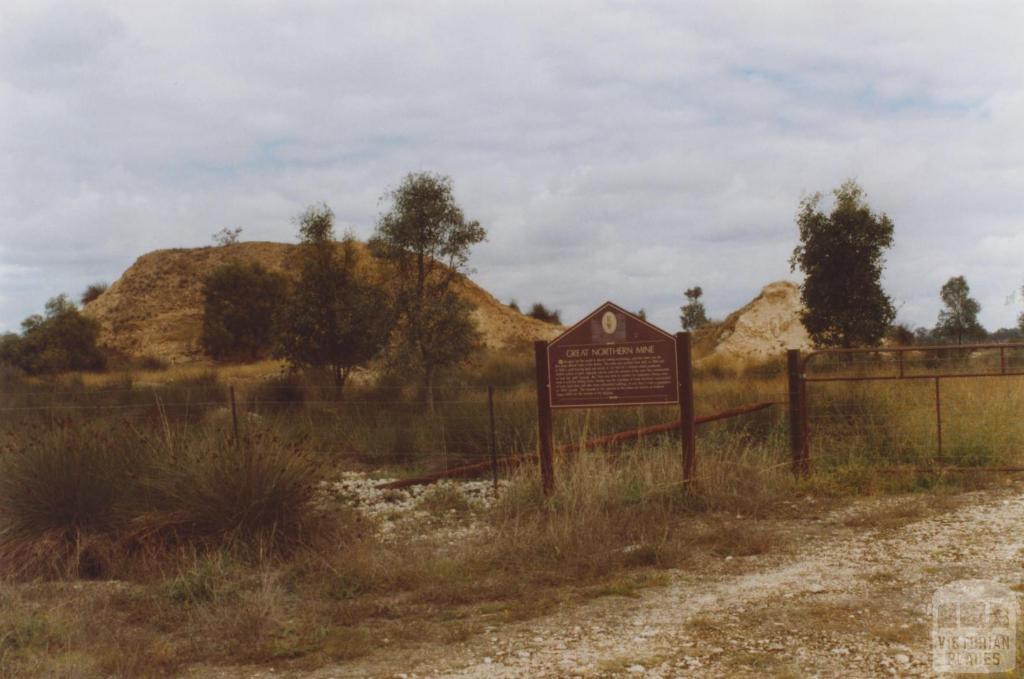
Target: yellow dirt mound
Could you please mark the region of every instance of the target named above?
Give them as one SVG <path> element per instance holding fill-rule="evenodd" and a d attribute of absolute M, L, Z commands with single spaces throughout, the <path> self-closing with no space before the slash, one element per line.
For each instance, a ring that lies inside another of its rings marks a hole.
<path fill-rule="evenodd" d="M 221 264 L 233 262 L 258 262 L 268 269 L 294 275 L 293 254 L 297 245 L 268 242 L 247 242 L 220 247 L 160 250 L 143 255 L 103 294 L 85 307 L 84 313 L 101 323 L 100 343 L 132 357 L 152 356 L 174 363 L 202 360 L 204 356 L 199 344 L 203 307 L 202 280 Z M 562 328 L 527 317 L 505 305 L 467 278 L 458 281 L 459 293 L 476 307 L 473 314 L 488 346 L 497 348 L 535 339 L 549 339 L 561 332 Z M 366 257 L 367 266 L 373 266 L 371 258 Z"/>
<path fill-rule="evenodd" d="M 741 362 L 755 362 L 778 356 L 788 349 L 809 350 L 813 345 L 800 319 L 803 308 L 798 284 L 787 281 L 778 281 L 765 286 L 757 297 L 745 306 L 729 315 L 722 323 L 712 325 L 698 332 L 696 338 L 696 353 L 703 358 L 719 358 Z"/>

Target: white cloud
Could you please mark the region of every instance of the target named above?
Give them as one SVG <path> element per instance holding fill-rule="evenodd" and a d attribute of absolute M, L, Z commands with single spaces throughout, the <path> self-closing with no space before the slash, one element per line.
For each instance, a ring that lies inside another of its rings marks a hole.
<path fill-rule="evenodd" d="M 330 202 L 342 224 L 368 236 L 386 190 L 410 170 L 429 169 L 451 174 L 465 211 L 488 227 L 491 239 L 473 255 L 479 280 L 500 298 L 554 305 L 570 320 L 606 298 L 648 311 L 656 322 L 674 329 L 684 288 L 703 284 L 710 312 L 720 316 L 750 299 L 767 281 L 789 276 L 787 258 L 796 240 L 793 217 L 802 194 L 830 190 L 851 175 L 861 180 L 874 207 L 893 216 L 897 231 L 886 280 L 905 320 L 931 325 L 938 310 L 938 289 L 949 276 L 965 274 L 983 305 L 982 319 L 990 328 L 1013 324 L 1018 310 L 1002 302 L 1024 279 L 1020 222 L 1024 189 L 1024 140 L 1017 128 L 1024 112 L 1024 45 L 1017 35 L 1024 11 L 1017 3 L 625 3 L 577 1 L 548 3 L 351 3 L 299 2 L 122 4 L 118 2 L 4 3 L 0 18 L 0 328 L 11 329 L 54 294 L 79 291 L 95 279 L 113 280 L 139 254 L 156 247 L 204 245 L 221 226 L 243 226 L 245 238 L 291 240 L 292 216 L 314 201 Z"/>

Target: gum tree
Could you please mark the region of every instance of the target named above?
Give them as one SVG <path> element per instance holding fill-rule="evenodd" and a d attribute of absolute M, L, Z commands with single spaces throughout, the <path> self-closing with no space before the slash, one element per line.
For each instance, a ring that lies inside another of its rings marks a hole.
<path fill-rule="evenodd" d="M 384 196 L 391 206 L 379 219 L 370 242 L 371 251 L 391 270 L 398 319 L 395 359 L 420 373 L 421 396 L 428 410 L 434 411 L 433 390 L 437 369 L 462 362 L 479 344 L 480 334 L 471 316 L 472 306 L 455 291 L 459 279 L 468 272 L 468 260 L 471 247 L 485 239 L 486 233 L 477 221 L 467 219 L 454 199 L 451 178 L 438 174 L 422 172 L 408 174 L 399 186 Z"/>
<path fill-rule="evenodd" d="M 828 215 L 819 208 L 823 196 L 819 193 L 802 200 L 796 220 L 800 241 L 790 260 L 791 270 L 800 269 L 804 274 L 801 296 L 804 307 L 802 321 L 814 343 L 819 346 L 834 347 L 875 346 L 884 337 L 895 317 L 892 301 L 881 286 L 885 251 L 893 245 L 894 222 L 884 213 L 878 214 L 871 211 L 862 188 L 854 180 L 849 180 L 834 191 L 835 205 Z"/>
<path fill-rule="evenodd" d="M 681 315 L 680 318 L 682 328 L 687 331 L 695 330 L 705 325 L 709 322 L 707 317 L 705 308 L 700 299 L 704 293 L 699 285 L 686 290 L 684 293 L 687 299 L 687 303 L 680 308 Z"/>
<path fill-rule="evenodd" d="M 339 244 L 335 237 L 333 227 L 333 213 L 327 205 L 309 207 L 298 219 L 300 241 L 298 278 L 281 312 L 278 354 L 294 366 L 309 366 L 328 369 L 332 375 L 339 395 L 352 371 L 378 356 L 386 346 L 393 324 L 393 313 L 386 293 L 380 286 L 359 275 L 357 246 L 352 235 L 346 235 Z"/>
<path fill-rule="evenodd" d="M 981 308 L 980 304 L 974 299 L 970 297 L 970 288 L 964 276 L 956 276 L 950 278 L 941 288 L 940 294 L 944 307 L 939 313 L 936 328 L 936 334 L 947 337 L 955 337 L 958 345 L 963 343 L 965 337 L 982 337 L 986 334 L 984 329 L 978 321 L 977 316 Z"/>

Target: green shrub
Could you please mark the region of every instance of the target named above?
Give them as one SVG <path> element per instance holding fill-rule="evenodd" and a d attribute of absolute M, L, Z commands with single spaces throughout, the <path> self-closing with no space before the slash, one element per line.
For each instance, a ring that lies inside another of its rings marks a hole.
<path fill-rule="evenodd" d="M 253 409 L 261 409 L 274 410 L 298 406 L 305 403 L 308 386 L 302 374 L 293 371 L 265 379 L 260 382 L 248 392 L 247 399 Z"/>
<path fill-rule="evenodd" d="M 0 342 L 0 361 L 14 365 L 31 374 L 55 373 L 72 370 L 102 370 L 106 364 L 106 358 L 97 345 L 99 330 L 99 323 L 82 315 L 65 294 L 47 301 L 45 315 L 33 315 L 23 321 L 21 336 L 10 334 L 4 336 Z"/>
<path fill-rule="evenodd" d="M 231 263 L 222 266 L 212 272 L 203 282 L 204 308 L 200 343 L 210 356 L 218 360 L 242 359 L 253 360 L 269 354 L 275 339 L 275 319 L 286 295 L 287 280 L 283 275 L 269 271 L 257 263 Z"/>
<path fill-rule="evenodd" d="M 95 300 L 109 289 L 109 285 L 105 282 L 99 282 L 88 285 L 80 297 L 80 301 L 83 306 L 88 304 Z"/>
<path fill-rule="evenodd" d="M 560 312 L 554 309 L 549 309 L 542 303 L 538 302 L 533 304 L 530 310 L 526 315 L 543 322 L 557 325 L 561 325 Z"/>

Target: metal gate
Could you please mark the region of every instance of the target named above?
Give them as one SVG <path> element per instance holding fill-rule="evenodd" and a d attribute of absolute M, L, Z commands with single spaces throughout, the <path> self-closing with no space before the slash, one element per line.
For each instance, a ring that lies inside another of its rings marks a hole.
<path fill-rule="evenodd" d="M 805 354 L 790 350 L 788 360 L 791 442 L 794 472 L 807 474 L 814 465 L 862 462 L 989 468 L 1018 462 L 1024 448 L 1024 347 L 1022 343 L 815 350 Z"/>

